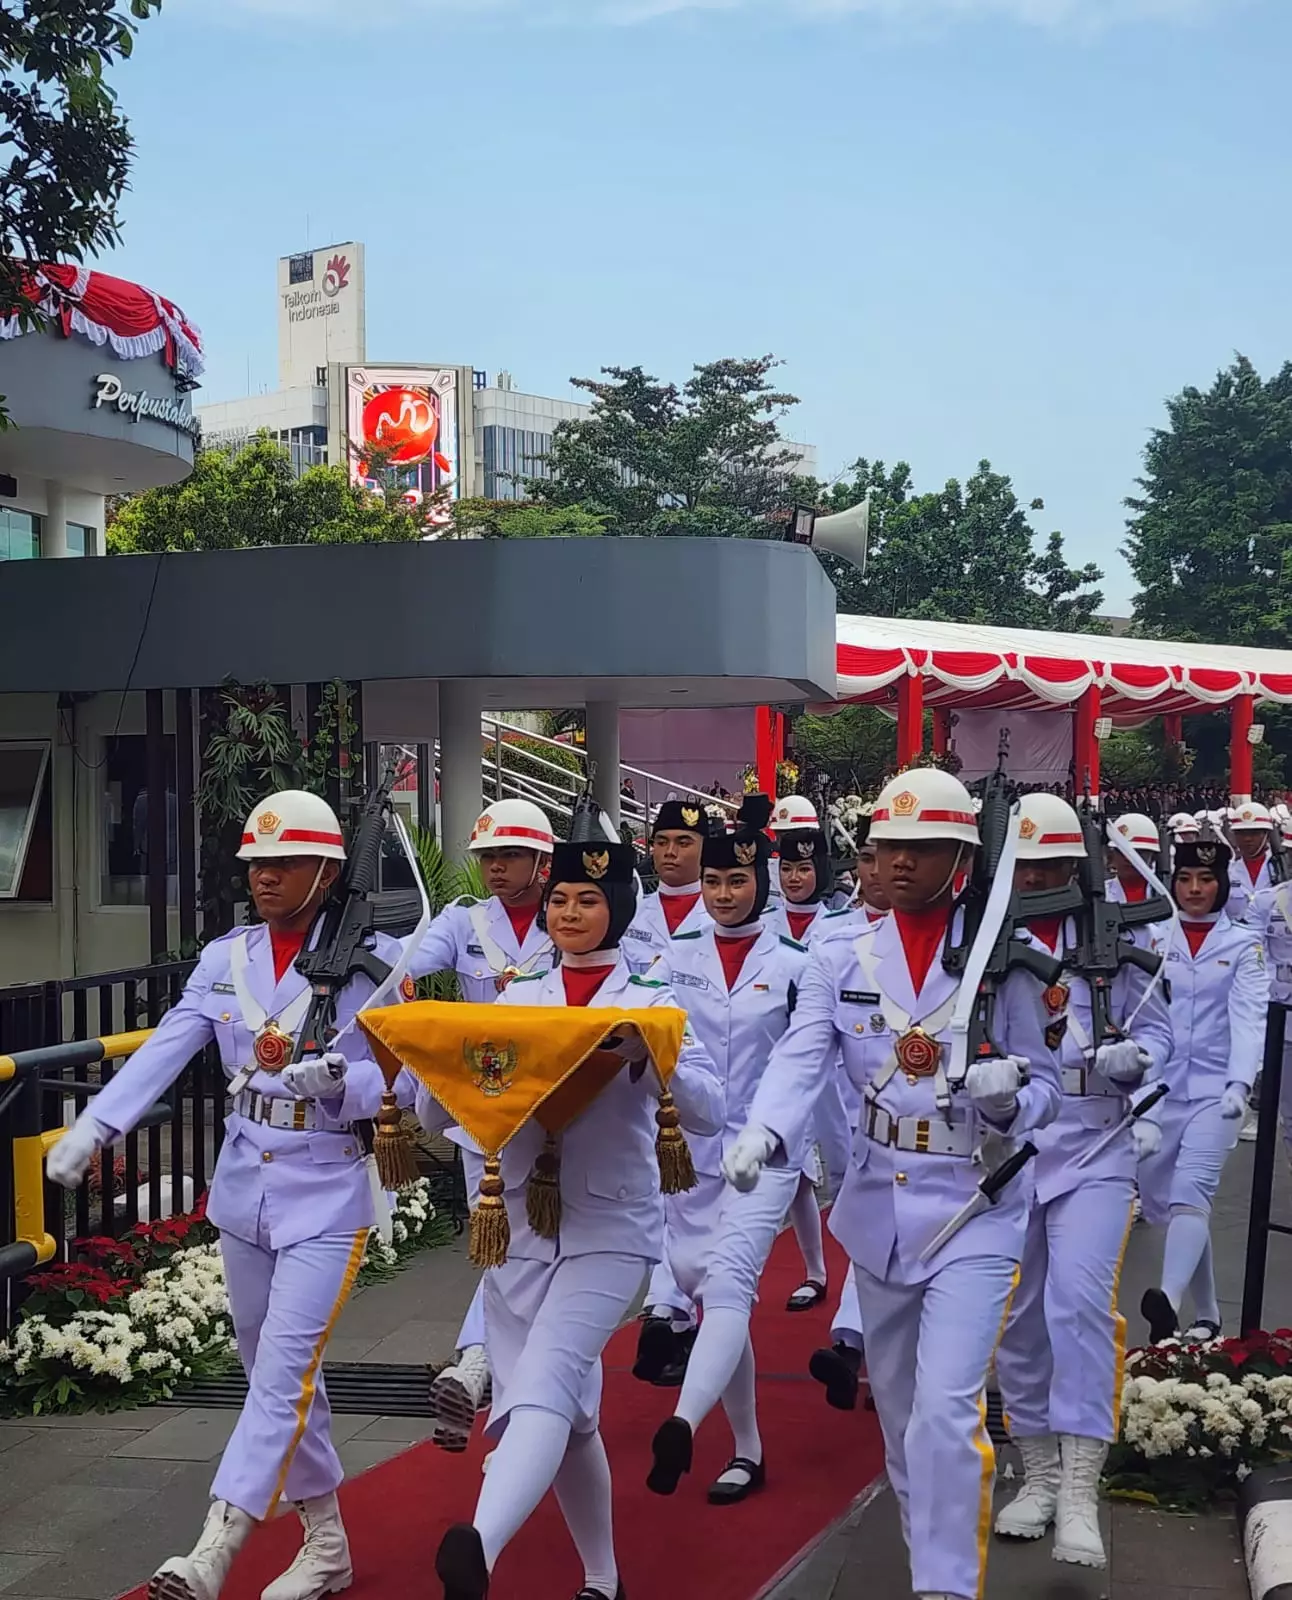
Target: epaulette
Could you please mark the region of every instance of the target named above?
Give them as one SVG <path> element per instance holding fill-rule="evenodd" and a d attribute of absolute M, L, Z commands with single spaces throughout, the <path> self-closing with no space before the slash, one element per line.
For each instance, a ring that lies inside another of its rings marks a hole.
<path fill-rule="evenodd" d="M 780 935 L 780 942 L 781 944 L 801 953 L 807 953 L 807 946 L 786 935 Z"/>
<path fill-rule="evenodd" d="M 628 981 L 631 985 L 653 989 L 662 989 L 668 986 L 663 981 L 649 979 L 637 974 L 631 974 Z"/>
<path fill-rule="evenodd" d="M 702 936 L 703 930 L 695 930 L 682 933 L 673 934 L 671 937 L 673 941 L 678 942 L 682 941 L 699 940 Z"/>
<path fill-rule="evenodd" d="M 527 982 L 538 981 L 547 976 L 547 971 L 542 972 L 516 974 L 511 980 L 512 985 Z"/>

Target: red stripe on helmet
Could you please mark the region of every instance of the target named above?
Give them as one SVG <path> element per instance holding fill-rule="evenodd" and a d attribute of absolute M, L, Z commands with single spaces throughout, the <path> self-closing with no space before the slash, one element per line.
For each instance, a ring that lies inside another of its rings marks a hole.
<path fill-rule="evenodd" d="M 1083 843 L 1083 835 L 1079 832 L 1076 833 L 1054 834 L 1045 834 L 1037 841 L 1038 845 L 1077 844 Z"/>
<path fill-rule="evenodd" d="M 344 841 L 342 834 L 312 830 L 290 828 L 282 831 L 277 842 L 284 843 L 309 843 L 342 847 Z"/>
<path fill-rule="evenodd" d="M 897 820 L 911 820 L 923 822 L 944 822 L 968 825 L 976 825 L 977 819 L 975 814 L 959 811 L 927 809 L 912 813 L 909 819 L 903 818 Z M 892 812 L 887 809 L 875 810 L 872 816 L 872 823 L 892 821 Z"/>
<path fill-rule="evenodd" d="M 535 829 L 507 824 L 496 824 L 491 835 L 486 836 L 494 839 L 509 838 L 519 838 L 530 839 L 549 844 L 554 843 L 554 836 L 550 833 Z"/>

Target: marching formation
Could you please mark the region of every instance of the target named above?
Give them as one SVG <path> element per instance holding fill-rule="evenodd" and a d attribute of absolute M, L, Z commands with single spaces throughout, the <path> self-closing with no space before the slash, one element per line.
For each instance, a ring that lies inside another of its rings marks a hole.
<path fill-rule="evenodd" d="M 480 1414 L 491 1451 L 471 1520 L 448 1530 L 434 1560 L 442 1600 L 485 1600 L 499 1556 L 552 1488 L 585 1572 L 578 1600 L 625 1600 L 612 1520 L 611 1467 L 600 1430 L 602 1351 L 643 1302 L 634 1376 L 677 1392 L 673 1412 L 616 1473 L 641 1473 L 654 1495 L 686 1493 L 699 1429 L 727 1428 L 730 1459 L 704 1493 L 716 1509 L 777 1490 L 759 1427 L 751 1316 L 772 1244 L 792 1226 L 804 1266 L 786 1315 L 831 1301 L 831 1344 L 802 1355 L 829 1406 L 876 1411 L 919 1600 L 975 1600 L 984 1593 L 996 1478 L 984 1398 L 993 1368 L 1025 1473 L 993 1525 L 999 1538 L 1052 1539 L 1055 1561 L 1104 1566 L 1096 1495 L 1118 1427 L 1127 1330 L 1117 1291 L 1136 1208 L 1167 1227 L 1160 1280 L 1142 1301 L 1151 1340 L 1220 1334 L 1208 1221 L 1222 1170 L 1249 1110 L 1270 994 L 1292 994 L 1292 908 L 1280 825 L 1262 805 L 1155 824 L 1035 792 L 1016 799 L 1000 772 L 976 796 L 946 771 L 920 767 L 890 780 L 849 846 L 849 883 L 837 884 L 836 841 L 806 800 L 747 796 L 737 816 L 707 801 L 667 801 L 648 840 L 656 891 L 642 895 L 636 854 L 586 795 L 560 831 L 535 804 L 504 799 L 483 812 L 470 840 L 488 895 L 455 903 L 401 939 L 379 931 L 371 878 L 390 787 L 369 802 L 347 862 L 341 824 L 321 800 L 275 794 L 248 819 L 241 849 L 260 923 L 209 944 L 178 1006 L 48 1154 L 49 1177 L 75 1187 L 97 1151 L 127 1134 L 208 1042 L 219 1047 L 232 1105 L 211 1193 L 249 1396 L 212 1484 L 212 1506 L 193 1550 L 164 1564 L 149 1585 L 150 1600 L 217 1600 L 240 1545 L 286 1496 L 305 1529 L 300 1553 L 262 1600 L 319 1600 L 353 1581 L 321 1367 L 325 1347 L 397 1177 L 396 1128 L 404 1110 L 461 1147 L 481 1281 L 452 1362 L 434 1381 L 435 1443 L 462 1452 Z M 826 1281 L 822 1203 L 852 1269 L 840 1285 Z M 418 1001 L 417 979 L 454 973 L 460 1001 Z"/>

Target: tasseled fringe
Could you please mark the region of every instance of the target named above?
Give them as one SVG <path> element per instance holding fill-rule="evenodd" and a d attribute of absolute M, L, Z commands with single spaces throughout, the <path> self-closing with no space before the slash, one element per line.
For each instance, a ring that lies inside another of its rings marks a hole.
<path fill-rule="evenodd" d="M 480 1198 L 470 1218 L 469 1241 L 469 1256 L 473 1263 L 484 1268 L 499 1267 L 506 1263 L 510 1237 L 509 1221 L 504 1198 L 505 1184 L 501 1174 L 501 1157 L 494 1155 L 486 1159 L 480 1186 Z"/>
<path fill-rule="evenodd" d="M 526 1198 L 527 1216 L 530 1226 L 539 1237 L 553 1241 L 558 1237 L 561 1215 L 561 1200 L 559 1184 L 560 1159 L 554 1136 L 549 1133 L 544 1148 L 536 1159 L 528 1181 Z"/>
<path fill-rule="evenodd" d="M 667 1089 L 660 1095 L 656 1118 L 659 1131 L 656 1142 L 656 1150 L 663 1194 L 678 1194 L 692 1190 L 697 1186 L 697 1178 L 690 1150 L 680 1126 L 680 1119 L 671 1093 Z"/>
<path fill-rule="evenodd" d="M 389 1191 L 397 1190 L 415 1181 L 419 1175 L 413 1146 L 403 1125 L 403 1118 L 394 1093 L 388 1090 L 383 1094 L 376 1123 L 373 1152 L 382 1189 Z"/>

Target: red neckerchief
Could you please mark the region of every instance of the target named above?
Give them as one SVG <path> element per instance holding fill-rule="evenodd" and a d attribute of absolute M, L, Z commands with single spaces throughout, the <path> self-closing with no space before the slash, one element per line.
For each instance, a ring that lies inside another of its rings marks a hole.
<path fill-rule="evenodd" d="M 1029 930 L 1041 939 L 1052 952 L 1056 951 L 1063 922 L 1062 915 L 1053 915 L 1034 919 L 1028 923 Z"/>
<path fill-rule="evenodd" d="M 815 906 L 803 911 L 787 908 L 786 914 L 791 936 L 796 941 L 801 942 L 807 929 L 818 913 Z"/>
<path fill-rule="evenodd" d="M 913 990 L 919 995 L 946 933 L 950 912 L 950 905 L 939 905 L 932 908 L 914 912 L 904 912 L 894 908 L 892 915 L 897 925 L 906 957 Z"/>
<path fill-rule="evenodd" d="M 564 965 L 560 968 L 567 1005 L 573 1007 L 586 1007 L 614 968 L 613 964 L 605 967 L 587 968 L 572 968 Z"/>
<path fill-rule="evenodd" d="M 1254 860 L 1245 860 L 1250 879 L 1254 887 L 1265 865 L 1266 857 L 1264 853 Z"/>
<path fill-rule="evenodd" d="M 276 982 L 281 980 L 288 968 L 300 953 L 303 947 L 306 935 L 305 931 L 293 932 L 282 932 L 270 927 L 269 932 Z"/>
<path fill-rule="evenodd" d="M 742 969 L 747 956 L 760 937 L 759 932 L 747 936 L 738 938 L 717 937 L 715 941 L 729 992 L 733 989 Z"/>
<path fill-rule="evenodd" d="M 1148 894 L 1148 886 L 1147 881 L 1138 877 L 1131 885 L 1123 885 L 1127 903 L 1136 904 L 1144 902 Z"/>
<path fill-rule="evenodd" d="M 1182 920 L 1180 925 L 1187 939 L 1192 957 L 1196 958 L 1200 949 L 1208 934 L 1216 924 L 1210 923 L 1194 923 Z"/>
<path fill-rule="evenodd" d="M 693 894 L 673 895 L 659 895 L 659 901 L 670 935 L 674 934 L 700 899 L 700 895 L 698 891 Z"/>
<path fill-rule="evenodd" d="M 518 948 L 522 947 L 534 922 L 538 908 L 537 903 L 513 906 L 504 902 L 501 902 L 511 924 Z"/>

